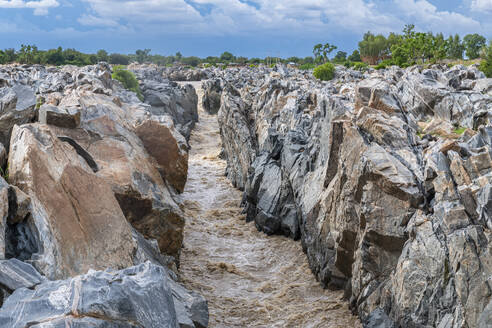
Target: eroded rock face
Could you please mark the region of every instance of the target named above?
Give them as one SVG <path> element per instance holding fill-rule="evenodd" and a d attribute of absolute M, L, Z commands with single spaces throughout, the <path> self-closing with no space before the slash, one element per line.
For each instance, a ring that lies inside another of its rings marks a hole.
<path fill-rule="evenodd" d="M 30 196 L 32 205 L 32 216 L 27 218 L 30 228 L 35 230 L 37 251 L 31 258 L 39 269 L 50 278 L 62 278 L 85 273 L 90 269 L 123 268 L 131 265 L 131 257 L 134 247 L 131 237 L 131 230 L 109 185 L 101 178 L 95 175 L 87 164 L 71 146 L 59 140 L 47 126 L 35 124 L 14 127 L 9 157 L 9 181 Z"/>
<path fill-rule="evenodd" d="M 394 68 L 362 74 L 338 67 L 335 80 L 322 84 L 289 69 L 229 70 L 215 74 L 224 84 L 218 116 L 223 144 L 223 154 L 227 162 L 227 175 L 236 186 L 245 189 L 244 204 L 248 219 L 254 220 L 258 228 L 268 233 L 283 233 L 296 238 L 295 230 L 285 228 L 284 220 L 295 223 L 287 226 L 298 227 L 301 240 L 313 272 L 322 283 L 331 288 L 345 288 L 352 309 L 371 327 L 473 327 L 489 321 L 491 261 L 490 234 L 490 190 L 492 129 L 489 125 L 492 99 L 487 93 L 487 82 L 476 68 L 459 66 L 451 68 L 436 66 L 426 70 L 414 66 L 405 70 Z M 289 209 L 289 213 L 279 213 L 279 209 Z"/>

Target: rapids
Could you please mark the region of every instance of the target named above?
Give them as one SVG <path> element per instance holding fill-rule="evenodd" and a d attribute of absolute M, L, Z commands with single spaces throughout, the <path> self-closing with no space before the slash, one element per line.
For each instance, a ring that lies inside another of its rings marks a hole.
<path fill-rule="evenodd" d="M 199 97 L 199 120 L 192 134 L 190 142 L 191 148 L 189 160 L 188 181 L 183 196 L 182 207 L 186 215 L 186 223 L 184 245 L 181 255 L 180 276 L 186 287 L 202 293 L 207 298 L 210 314 L 210 327 L 334 327 L 361 327 L 360 321 L 350 313 L 342 291 L 332 291 L 323 289 L 311 273 L 300 243 L 281 236 L 269 236 L 257 231 L 253 223 L 246 223 L 240 205 L 242 193 L 230 184 L 224 175 L 226 163 L 219 158 L 221 143 L 217 118 L 206 113 L 201 107 L 202 90 L 199 82 L 194 84 Z"/>

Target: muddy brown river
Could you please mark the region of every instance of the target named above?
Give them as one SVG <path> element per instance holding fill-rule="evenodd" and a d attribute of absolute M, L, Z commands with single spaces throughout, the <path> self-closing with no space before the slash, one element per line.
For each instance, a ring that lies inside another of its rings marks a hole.
<path fill-rule="evenodd" d="M 218 157 L 221 149 L 219 130 L 216 116 L 210 116 L 199 106 L 200 121 L 195 128 L 190 141 L 191 149 L 189 161 L 188 181 L 183 197 L 183 208 L 187 217 L 184 244 L 181 256 L 180 272 L 183 283 L 191 289 L 201 292 L 208 301 L 210 316 L 210 327 L 327 327 L 331 328 L 362 327 L 357 318 L 351 314 L 346 301 L 342 299 L 343 291 L 324 290 L 311 273 L 300 243 L 280 236 L 269 236 L 257 231 L 253 223 L 246 223 L 240 207 L 241 192 L 233 187 L 224 175 L 226 163 Z M 193 83 L 199 96 L 201 105 L 201 94 L 200 83 Z"/>

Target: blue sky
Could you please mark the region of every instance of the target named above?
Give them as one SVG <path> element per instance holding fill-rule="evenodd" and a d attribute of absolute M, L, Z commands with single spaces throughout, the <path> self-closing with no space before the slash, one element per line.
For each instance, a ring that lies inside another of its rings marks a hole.
<path fill-rule="evenodd" d="M 492 40 L 492 0 L 303 0 L 87 0 L 77 1 L 55 0 L 0 0 L 0 48 L 17 48 L 22 44 L 35 44 L 42 49 L 53 48 L 58 46 L 75 48 L 87 52 L 94 52 L 102 48 L 112 52 L 132 53 L 137 49 L 151 48 L 152 52 L 168 55 L 181 51 L 185 56 L 194 55 L 203 57 L 229 51 L 237 55 L 252 57 L 279 56 L 310 56 L 314 43 L 327 42 L 337 45 L 339 49 L 349 52 L 355 49 L 364 32 L 369 30 L 386 34 L 392 31 L 400 31 L 406 23 L 414 23 L 419 31 L 442 32 L 446 35 L 457 33 L 463 36 L 468 33 L 479 33 Z"/>

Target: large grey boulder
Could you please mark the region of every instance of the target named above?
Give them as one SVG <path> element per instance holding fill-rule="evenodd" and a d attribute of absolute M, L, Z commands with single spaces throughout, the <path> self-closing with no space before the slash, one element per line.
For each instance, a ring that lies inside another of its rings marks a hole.
<path fill-rule="evenodd" d="M 24 85 L 17 84 L 11 87 L 4 87 L 0 89 L 0 142 L 8 148 L 10 141 L 10 136 L 12 132 L 12 128 L 16 125 L 32 122 L 35 116 L 36 96 L 34 91 L 31 87 Z"/>
<path fill-rule="evenodd" d="M 65 280 L 45 282 L 31 289 L 24 288 L 18 289 L 9 297 L 0 310 L 0 326 L 15 328 L 40 327 L 65 327 L 73 323 L 75 327 L 120 327 L 177 328 L 178 324 L 168 277 L 164 268 L 148 263 L 118 271 L 92 271 L 85 275 L 79 276 Z"/>

